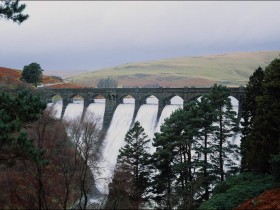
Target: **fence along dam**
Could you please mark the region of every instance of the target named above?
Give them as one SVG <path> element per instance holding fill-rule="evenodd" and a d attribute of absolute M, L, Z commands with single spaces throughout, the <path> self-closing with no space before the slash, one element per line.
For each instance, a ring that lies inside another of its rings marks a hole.
<path fill-rule="evenodd" d="M 102 170 L 98 177 L 96 185 L 99 191 L 103 194 L 108 194 L 108 183 L 111 181 L 119 150 L 124 144 L 124 138 L 126 133 L 130 129 L 134 122 L 139 121 L 148 136 L 152 140 L 155 132 L 159 132 L 161 124 L 163 123 L 165 118 L 169 117 L 173 111 L 183 106 L 184 103 L 197 99 L 201 96 L 210 92 L 211 88 L 109 88 L 105 89 L 91 88 L 85 88 L 83 89 L 38 89 L 37 91 L 40 96 L 50 104 L 53 104 L 54 98 L 60 100 L 59 107 L 55 108 L 59 111 L 55 117 L 63 119 L 70 120 L 76 117 L 80 117 L 81 119 L 91 112 L 98 118 L 98 122 L 103 129 L 107 132 L 105 136 L 102 153 Z M 230 95 L 235 109 L 240 119 L 241 107 L 244 96 L 244 88 L 230 88 Z M 150 153 L 154 152 L 151 140 L 150 147 Z"/>

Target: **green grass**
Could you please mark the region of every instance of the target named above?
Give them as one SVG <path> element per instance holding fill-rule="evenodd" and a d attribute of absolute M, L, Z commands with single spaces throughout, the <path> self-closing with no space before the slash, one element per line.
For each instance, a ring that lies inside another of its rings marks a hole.
<path fill-rule="evenodd" d="M 145 83 L 145 79 L 149 79 L 154 81 L 161 80 L 172 80 L 176 78 L 186 79 L 199 78 L 211 81 L 212 83 L 216 82 L 221 84 L 236 85 L 245 85 L 253 71 L 260 66 L 264 67 L 270 63 L 275 58 L 279 57 L 280 51 L 269 51 L 265 52 L 234 53 L 229 54 L 215 55 L 193 57 L 172 58 L 163 60 L 146 62 L 130 63 L 101 70 L 82 74 L 67 78 L 70 82 L 72 79 L 75 83 L 82 84 L 96 84 L 99 79 L 108 77 L 109 76 L 117 80 L 124 85 L 127 79 L 132 80 L 137 80 L 142 79 Z"/>

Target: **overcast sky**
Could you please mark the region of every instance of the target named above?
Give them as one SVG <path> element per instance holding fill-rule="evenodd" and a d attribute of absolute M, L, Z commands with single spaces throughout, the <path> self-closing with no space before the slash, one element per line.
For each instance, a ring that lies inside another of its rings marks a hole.
<path fill-rule="evenodd" d="M 200 1 L 196 2 L 186 1 L 83 1 L 25 1 L 26 7 L 25 13 L 30 15 L 28 20 L 19 25 L 10 21 L 0 20 L 0 66 L 19 69 L 28 64 L 35 62 L 39 63 L 44 70 L 94 70 L 130 62 L 145 61 L 176 57 L 226 53 L 231 52 L 269 50 L 280 50 L 280 1 L 248 1 L 244 2 L 240 1 Z"/>

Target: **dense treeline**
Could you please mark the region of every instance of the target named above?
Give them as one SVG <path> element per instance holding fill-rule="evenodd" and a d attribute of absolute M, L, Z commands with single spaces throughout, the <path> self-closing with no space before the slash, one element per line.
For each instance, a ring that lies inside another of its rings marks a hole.
<path fill-rule="evenodd" d="M 241 114 L 244 120 L 242 134 L 242 142 L 241 147 L 243 156 L 242 161 L 242 171 L 248 171 L 264 173 L 270 173 L 272 169 L 271 161 L 275 155 L 279 156 L 280 148 L 280 59 L 275 59 L 263 70 L 259 67 L 250 78 L 249 82 L 246 88 L 246 96 L 244 106 L 244 112 Z"/>
<path fill-rule="evenodd" d="M 127 134 L 125 141 L 127 143 L 120 151 L 113 181 L 110 187 L 110 191 L 107 204 L 108 207 L 121 208 L 127 207 L 127 203 L 134 204 L 133 208 L 140 208 L 148 200 L 154 200 L 157 207 L 170 209 L 173 208 L 196 209 L 202 201 L 208 200 L 211 195 L 211 189 L 213 185 L 223 180 L 229 175 L 235 172 L 238 168 L 234 161 L 234 157 L 238 155 L 238 148 L 229 141 L 229 137 L 233 135 L 237 127 L 237 113 L 233 111 L 229 95 L 229 91 L 226 87 L 214 85 L 209 94 L 202 96 L 200 100 L 191 102 L 185 105 L 184 108 L 176 111 L 169 117 L 161 127 L 161 133 L 155 134 L 153 146 L 157 149 L 151 156 L 148 152 L 146 136 L 143 129 L 137 121 L 134 126 Z M 127 190 L 118 191 L 123 179 L 125 173 L 126 175 L 129 185 Z M 118 193 L 122 193 L 121 198 L 117 195 Z M 124 195 L 126 201 L 124 204 Z"/>

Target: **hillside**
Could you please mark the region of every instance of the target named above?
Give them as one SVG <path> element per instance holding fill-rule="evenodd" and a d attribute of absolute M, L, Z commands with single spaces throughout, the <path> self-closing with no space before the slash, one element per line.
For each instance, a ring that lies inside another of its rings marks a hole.
<path fill-rule="evenodd" d="M 280 209 L 280 188 L 276 188 L 276 189 L 269 190 L 254 198 L 250 199 L 245 202 L 241 204 L 236 208 L 233 209 L 235 210 L 241 210 L 248 209 L 246 210 L 253 209 Z"/>
<path fill-rule="evenodd" d="M 21 80 L 20 82 L 21 73 L 22 71 L 20 70 L 2 67 L 0 67 L 0 85 L 9 86 L 11 87 L 14 86 L 22 84 Z M 58 77 L 57 76 L 53 76 L 43 75 L 42 85 L 43 84 L 48 84 L 48 87 L 57 88 L 79 88 L 82 86 L 69 83 L 64 83 L 64 81 Z M 49 84 L 54 84 L 52 85 Z"/>
<path fill-rule="evenodd" d="M 159 85 L 163 87 L 205 86 L 210 86 L 214 83 L 223 84 L 229 86 L 234 86 L 245 85 L 253 71 L 259 66 L 264 67 L 275 58 L 279 57 L 280 51 L 260 51 L 256 52 L 248 52 L 214 55 L 191 57 L 172 58 L 163 60 L 150 61 L 146 62 L 131 63 L 81 74 L 67 78 L 66 81 L 73 81 L 78 84 L 96 87 L 95 86 L 100 79 L 109 77 L 109 76 L 118 81 L 119 87 L 133 87 L 137 86 L 141 87 L 149 85 Z"/>

